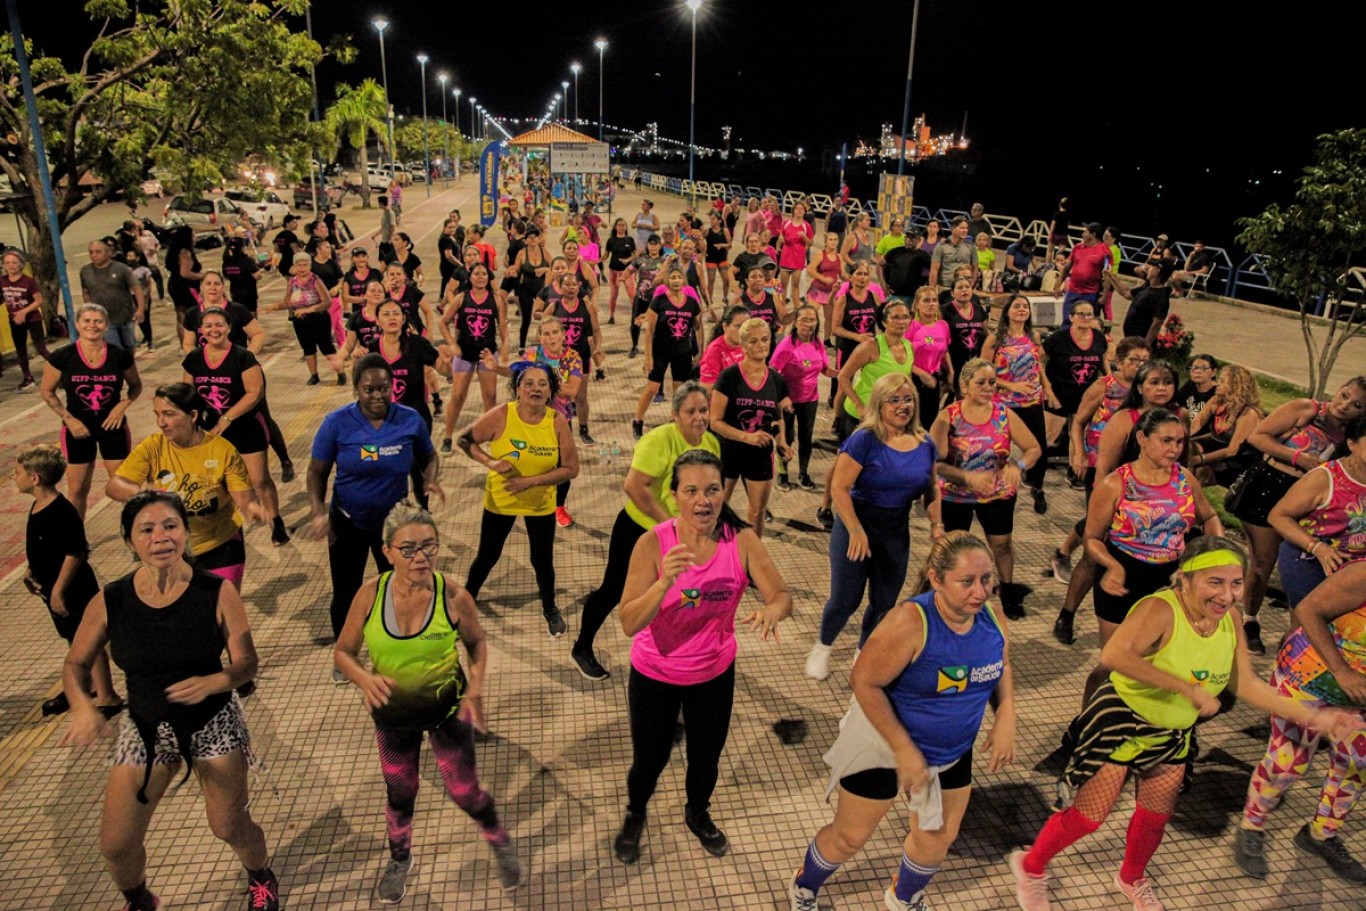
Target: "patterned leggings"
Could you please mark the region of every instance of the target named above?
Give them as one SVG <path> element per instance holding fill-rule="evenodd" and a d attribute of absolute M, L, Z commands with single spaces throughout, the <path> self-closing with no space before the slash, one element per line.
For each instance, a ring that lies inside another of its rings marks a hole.
<path fill-rule="evenodd" d="M 1244 812 L 1245 823 L 1258 830 L 1263 829 L 1270 814 L 1279 804 L 1286 788 L 1305 776 L 1322 733 L 1274 715 L 1271 719 L 1272 730 L 1265 756 L 1253 772 L 1248 788 Z M 1311 825 L 1314 836 L 1321 839 L 1336 835 L 1366 781 L 1366 729 L 1356 731 L 1348 740 L 1334 742 L 1328 772 L 1321 790 L 1315 817 Z M 1279 693 L 1307 705 L 1321 707 L 1324 703 L 1286 684 L 1276 672 L 1271 681 Z"/>
<path fill-rule="evenodd" d="M 477 776 L 472 728 L 454 716 L 428 732 L 431 750 L 451 799 L 478 824 L 485 840 L 492 844 L 505 844 L 509 837 L 499 820 L 492 796 L 481 787 Z M 386 728 L 376 724 L 376 740 L 387 791 L 386 826 L 391 853 L 397 859 L 407 858 L 411 850 L 414 806 L 419 785 L 419 758 L 423 732 Z"/>

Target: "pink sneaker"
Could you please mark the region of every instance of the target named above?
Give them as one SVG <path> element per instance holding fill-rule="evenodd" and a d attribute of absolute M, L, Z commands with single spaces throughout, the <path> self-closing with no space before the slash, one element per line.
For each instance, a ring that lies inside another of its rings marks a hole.
<path fill-rule="evenodd" d="M 1132 884 L 1125 884 L 1117 873 L 1114 878 L 1115 885 L 1132 901 L 1135 911 L 1165 911 L 1165 907 L 1155 895 L 1154 888 L 1151 880 L 1145 877 L 1141 877 Z"/>
<path fill-rule="evenodd" d="M 1047 874 L 1038 877 L 1028 873 L 1022 865 L 1029 849 L 1019 849 L 1008 855 L 1008 864 L 1015 880 L 1017 904 L 1022 911 L 1051 911 L 1050 893 Z"/>

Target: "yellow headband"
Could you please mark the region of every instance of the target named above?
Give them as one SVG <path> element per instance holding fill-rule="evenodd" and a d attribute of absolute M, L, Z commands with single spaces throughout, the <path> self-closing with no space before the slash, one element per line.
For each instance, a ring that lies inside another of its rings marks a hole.
<path fill-rule="evenodd" d="M 1202 570 L 1226 566 L 1243 566 L 1243 560 L 1237 552 L 1229 549 L 1222 548 L 1197 555 L 1183 561 L 1180 566 L 1180 572 L 1189 575 Z"/>

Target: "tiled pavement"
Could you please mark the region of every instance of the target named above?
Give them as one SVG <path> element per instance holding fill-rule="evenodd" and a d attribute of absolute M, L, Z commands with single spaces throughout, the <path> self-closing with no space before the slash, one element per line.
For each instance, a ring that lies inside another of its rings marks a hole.
<path fill-rule="evenodd" d="M 549 640 L 539 615 L 523 532 L 516 530 L 480 604 L 493 650 L 487 709 L 494 736 L 479 747 L 480 772 L 527 860 L 527 883 L 513 893 L 500 892 L 491 860 L 472 823 L 444 798 L 433 765 L 426 758 L 414 837 L 420 874 L 403 906 L 418 909 L 770 909 L 786 907 L 785 885 L 811 836 L 834 810 L 821 799 L 827 772 L 821 761 L 848 701 L 853 634 L 841 637 L 827 682 L 810 682 L 801 672 L 827 587 L 826 537 L 813 522 L 817 494 L 775 494 L 769 546 L 795 595 L 796 612 L 773 644 L 739 632 L 737 700 L 712 812 L 733 843 L 729 857 L 713 860 L 682 825 L 684 755 L 677 750 L 652 805 L 640 864 L 627 868 L 612 859 L 610 844 L 623 810 L 630 750 L 625 697 L 628 639 L 609 621 L 599 640 L 599 655 L 614 674 L 605 684 L 583 681 L 568 659 L 569 639 Z M 258 692 L 246 703 L 250 725 L 270 776 L 254 781 L 251 809 L 266 831 L 289 909 L 374 908 L 373 888 L 384 859 L 383 789 L 370 728 L 354 689 L 328 683 L 327 573 L 322 544 L 300 542 L 275 550 L 259 528 L 248 535 L 249 565 L 244 592 L 262 661 Z M 36 721 L 36 706 L 56 682 L 63 651 L 42 611 L 10 572 L 0 587 L 0 776 L 10 780 L 0 793 L 0 909 L 112 909 L 120 905 L 98 855 L 96 841 L 106 750 L 76 751 L 57 745 L 65 721 Z M 1001 909 L 1015 906 L 1004 854 L 1031 838 L 1045 818 L 1053 766 L 1046 764 L 1097 654 L 1094 624 L 1083 610 L 1076 646 L 1060 647 L 1048 632 L 1063 586 L 1040 575 L 1049 552 L 1081 509 L 1081 497 L 1049 475 L 1050 514 L 1017 510 L 1018 579 L 1035 586 L 1028 618 L 1011 626 L 1020 715 L 1018 762 L 1000 775 L 977 768 L 977 790 L 952 855 L 931 890 L 936 909 Z M 1151 870 L 1169 909 L 1366 908 L 1366 892 L 1340 882 L 1290 844 L 1292 832 L 1313 812 L 1314 781 L 1296 788 L 1273 821 L 1269 881 L 1243 879 L 1230 860 L 1231 837 L 1248 775 L 1265 742 L 1265 718 L 1241 707 L 1204 725 L 1195 789 L 1184 798 Z M 639 361 L 626 360 L 626 328 L 606 327 L 610 382 L 594 385 L 595 434 L 603 445 L 585 454 L 569 503 L 579 525 L 557 535 L 558 587 L 573 636 L 582 599 L 599 579 L 630 449 L 629 410 L 639 386 Z M 245 907 L 244 879 L 234 856 L 208 832 L 197 787 L 192 782 L 165 799 L 149 834 L 149 880 L 169 909 Z M 303 370 L 280 315 L 270 314 L 265 357 L 274 411 L 301 466 L 320 415 L 348 400 L 344 391 L 302 385 Z M 1132 797 L 1128 795 L 1100 832 L 1056 861 L 1055 907 L 1077 911 L 1126 907 L 1109 882 L 1121 859 Z M 824 890 L 821 908 L 878 909 L 906 824 L 898 812 Z M 483 474 L 457 454 L 443 465 L 449 501 L 438 513 L 444 535 L 443 568 L 460 580 L 472 555 Z M 34 398 L 7 395 L 0 404 L 1 470 L 8 474 L 14 446 L 55 437 L 56 423 Z M 131 565 L 115 534 L 115 510 L 98 503 L 88 522 L 97 573 L 106 581 Z M 435 248 L 425 217 L 469 201 L 466 188 L 409 208 L 420 254 Z M 282 489 L 282 505 L 292 525 L 303 521 L 308 504 L 301 479 Z M 150 386 L 179 374 L 166 349 L 141 363 Z M 7 542 L 14 542 L 27 503 L 0 496 Z M 806 721 L 805 741 L 784 746 L 771 729 L 780 718 Z M 1267 610 L 1268 642 L 1284 632 L 1286 613 Z M 130 414 L 138 435 L 153 429 L 147 403 Z M 914 520 L 914 559 L 924 558 L 925 521 Z M 665 421 L 665 406 L 655 405 L 649 423 Z M 814 468 L 823 472 L 831 456 L 821 452 Z"/>

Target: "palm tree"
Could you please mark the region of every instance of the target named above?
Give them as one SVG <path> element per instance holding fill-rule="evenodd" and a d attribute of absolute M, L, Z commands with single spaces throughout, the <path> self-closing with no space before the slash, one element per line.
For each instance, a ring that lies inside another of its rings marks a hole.
<path fill-rule="evenodd" d="M 342 83 L 337 86 L 337 99 L 326 111 L 324 123 L 338 150 L 344 140 L 359 150 L 362 208 L 370 207 L 370 189 L 368 179 L 367 147 L 369 134 L 373 132 L 381 146 L 387 147 L 385 140 L 388 105 L 384 90 L 374 79 L 366 79 L 356 88 Z"/>

